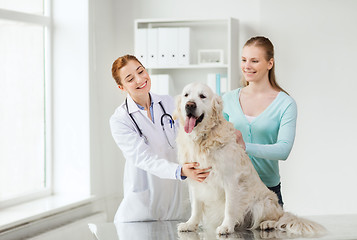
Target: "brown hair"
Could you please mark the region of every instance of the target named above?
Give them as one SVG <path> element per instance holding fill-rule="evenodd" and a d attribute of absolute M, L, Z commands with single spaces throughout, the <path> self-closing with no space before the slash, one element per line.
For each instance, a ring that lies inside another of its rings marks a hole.
<path fill-rule="evenodd" d="M 135 56 L 127 54 L 127 55 L 122 56 L 115 60 L 112 65 L 112 75 L 114 79 L 117 84 L 118 85 L 122 86 L 119 72 L 121 68 L 122 68 L 127 65 L 128 62 L 132 60 L 136 61 L 142 66 L 143 66 L 141 63 Z"/>
<path fill-rule="evenodd" d="M 266 60 L 268 61 L 273 58 L 274 60 L 274 47 L 271 41 L 267 38 L 263 36 L 257 36 L 251 38 L 245 43 L 244 47 L 247 46 L 254 46 L 259 47 L 265 50 Z M 271 85 L 274 89 L 285 92 L 287 95 L 288 93 L 283 89 L 282 89 L 276 81 L 275 70 L 275 60 L 273 66 L 269 71 L 268 77 Z M 243 76 L 242 78 L 242 82 L 243 86 L 247 86 L 249 84 Z"/>

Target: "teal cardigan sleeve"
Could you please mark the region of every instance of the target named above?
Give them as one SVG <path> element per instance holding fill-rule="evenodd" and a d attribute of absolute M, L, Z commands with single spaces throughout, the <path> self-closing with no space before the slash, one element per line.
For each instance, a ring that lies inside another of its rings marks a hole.
<path fill-rule="evenodd" d="M 295 101 L 292 101 L 283 114 L 281 118 L 279 129 L 278 136 L 276 143 L 272 144 L 264 144 L 246 143 L 246 152 L 251 155 L 255 157 L 267 159 L 272 160 L 286 160 L 290 153 L 294 142 L 296 129 L 297 111 L 297 107 Z"/>

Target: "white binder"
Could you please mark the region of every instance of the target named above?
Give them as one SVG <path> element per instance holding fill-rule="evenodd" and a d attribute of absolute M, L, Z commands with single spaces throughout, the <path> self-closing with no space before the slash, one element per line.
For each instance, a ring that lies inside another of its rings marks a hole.
<path fill-rule="evenodd" d="M 207 76 L 207 85 L 211 88 L 214 93 L 216 93 L 216 73 L 209 73 Z"/>
<path fill-rule="evenodd" d="M 147 42 L 148 52 L 147 63 L 148 67 L 157 67 L 158 65 L 158 29 L 156 28 L 150 28 L 148 29 L 147 38 Z"/>
<path fill-rule="evenodd" d="M 226 74 L 222 75 L 219 73 L 209 73 L 207 76 L 207 85 L 211 88 L 213 92 L 219 95 L 221 95 L 226 92 L 229 91 L 228 86 L 228 80 Z"/>
<path fill-rule="evenodd" d="M 190 63 L 190 28 L 186 27 L 184 28 L 179 28 L 178 31 L 178 64 L 181 65 L 189 65 Z"/>
<path fill-rule="evenodd" d="M 143 29 L 145 28 L 141 29 L 137 29 L 135 35 L 136 33 L 135 40 L 135 55 L 140 62 L 145 66 L 147 65 L 147 29 Z"/>
<path fill-rule="evenodd" d="M 221 74 L 221 93 L 222 95 L 227 92 L 229 91 L 228 80 L 227 75 L 223 74 L 222 76 Z"/>
<path fill-rule="evenodd" d="M 158 48 L 159 52 L 158 61 L 159 66 L 174 66 L 178 64 L 178 28 L 158 28 Z"/>

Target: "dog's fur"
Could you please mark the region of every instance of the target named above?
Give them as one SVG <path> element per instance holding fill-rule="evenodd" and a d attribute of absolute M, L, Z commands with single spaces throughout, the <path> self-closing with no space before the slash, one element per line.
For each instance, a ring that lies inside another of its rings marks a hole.
<path fill-rule="evenodd" d="M 202 184 L 188 178 L 192 211 L 190 219 L 185 223 L 178 224 L 178 231 L 182 232 L 189 231 L 196 231 L 200 223 L 207 227 L 216 227 L 216 233 L 220 235 L 233 233 L 236 228 L 263 229 L 261 230 L 276 229 L 299 235 L 313 235 L 324 231 L 323 226 L 308 220 L 300 218 L 290 213 L 284 212 L 278 201 L 276 194 L 269 190 L 260 179 L 249 158 L 242 147 L 236 143 L 235 130 L 232 124 L 224 119 L 222 114 L 223 106 L 221 98 L 215 94 L 207 85 L 199 83 L 192 83 L 185 87 L 181 95 L 177 99 L 177 109 L 174 116 L 179 119 L 180 127 L 177 138 L 179 160 L 181 164 L 189 162 L 199 162 L 199 168 L 212 167 L 209 175 Z M 188 116 L 197 120 L 194 126 L 189 127 L 186 121 Z"/>

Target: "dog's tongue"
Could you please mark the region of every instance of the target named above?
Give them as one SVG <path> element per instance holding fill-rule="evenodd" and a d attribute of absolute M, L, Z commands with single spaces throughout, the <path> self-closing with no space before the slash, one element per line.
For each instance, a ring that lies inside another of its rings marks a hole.
<path fill-rule="evenodd" d="M 195 127 L 196 119 L 197 118 L 191 117 L 186 117 L 185 124 L 184 128 L 186 133 L 190 133 L 192 132 L 194 127 Z"/>

